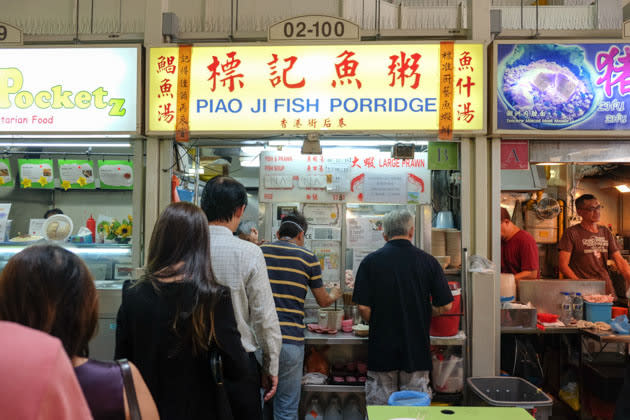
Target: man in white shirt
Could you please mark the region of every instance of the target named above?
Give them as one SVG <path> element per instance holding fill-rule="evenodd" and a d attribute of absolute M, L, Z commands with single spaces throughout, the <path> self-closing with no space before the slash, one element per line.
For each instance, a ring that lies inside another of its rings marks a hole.
<path fill-rule="evenodd" d="M 238 328 L 244 349 L 249 353 L 252 364 L 250 375 L 232 386 L 239 391 L 259 392 L 261 379 L 254 353 L 259 347 L 263 350 L 262 385 L 266 390 L 264 400 L 269 400 L 275 393 L 277 388 L 279 356 L 282 345 L 282 338 L 263 253 L 257 245 L 240 239 L 232 234 L 237 228 L 247 204 L 247 195 L 244 186 L 232 178 L 220 176 L 212 179 L 205 186 L 201 199 L 201 207 L 208 218 L 210 234 L 212 268 L 218 283 L 230 288 Z M 231 384 L 227 383 L 229 391 Z"/>

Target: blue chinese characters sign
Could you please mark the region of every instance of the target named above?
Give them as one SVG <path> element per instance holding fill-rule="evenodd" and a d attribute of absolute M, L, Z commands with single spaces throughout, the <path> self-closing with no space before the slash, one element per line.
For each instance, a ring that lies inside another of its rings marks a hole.
<path fill-rule="evenodd" d="M 630 130 L 628 115 L 630 108 L 630 43 L 594 43 L 564 44 L 521 43 L 517 44 L 499 43 L 496 50 L 497 81 L 496 88 L 496 132 L 509 131 L 554 130 L 587 131 Z"/>

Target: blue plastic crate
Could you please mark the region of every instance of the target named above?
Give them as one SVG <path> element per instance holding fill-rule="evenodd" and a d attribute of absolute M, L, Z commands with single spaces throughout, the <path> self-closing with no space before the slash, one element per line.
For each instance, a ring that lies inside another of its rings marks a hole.
<path fill-rule="evenodd" d="M 594 303 L 585 301 L 585 317 L 587 321 L 594 322 L 602 321 L 605 322 L 611 322 L 612 303 Z"/>

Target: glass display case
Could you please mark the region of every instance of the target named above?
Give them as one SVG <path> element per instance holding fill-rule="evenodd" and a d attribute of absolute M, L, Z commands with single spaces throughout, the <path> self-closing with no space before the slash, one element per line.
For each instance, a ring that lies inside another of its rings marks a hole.
<path fill-rule="evenodd" d="M 96 334 L 90 342 L 90 357 L 101 360 L 112 360 L 114 355 L 116 320 L 116 315 L 121 302 L 121 295 L 122 285 L 125 280 L 133 278 L 132 249 L 131 244 L 90 244 L 56 243 L 83 259 L 94 278 L 99 302 L 98 319 L 98 326 Z M 47 243 L 44 241 L 26 244 L 0 243 L 0 270 L 5 266 L 11 257 L 28 246 Z"/>
<path fill-rule="evenodd" d="M 130 244 L 89 244 L 55 243 L 74 253 L 83 259 L 94 278 L 97 289 L 120 289 L 124 280 L 131 278 L 133 274 L 132 255 L 132 248 Z M 5 266 L 11 257 L 26 247 L 31 245 L 40 244 L 45 244 L 45 241 L 38 241 L 38 242 L 26 244 L 0 243 L 0 270 Z"/>

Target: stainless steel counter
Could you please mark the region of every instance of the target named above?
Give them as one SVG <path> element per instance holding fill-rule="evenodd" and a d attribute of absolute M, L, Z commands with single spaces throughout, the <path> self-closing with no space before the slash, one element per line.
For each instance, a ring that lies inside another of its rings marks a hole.
<path fill-rule="evenodd" d="M 536 308 L 539 313 L 548 313 L 559 314 L 562 297 L 561 292 L 579 292 L 584 295 L 593 294 L 605 294 L 605 282 L 593 280 L 521 280 L 518 285 L 519 297 L 519 301 L 524 303 L 531 302 Z"/>
<path fill-rule="evenodd" d="M 575 334 L 580 332 L 580 329 L 575 327 L 545 327 L 544 331 L 537 328 L 530 328 L 508 327 L 501 327 L 501 334 Z"/>
<path fill-rule="evenodd" d="M 305 333 L 305 342 L 309 344 L 360 344 L 367 343 L 368 337 L 360 337 L 356 336 L 352 333 L 338 332 L 335 334 L 327 334 L 315 333 L 307 330 Z M 460 346 L 465 343 L 465 337 L 461 331 L 459 335 L 452 337 L 431 337 L 431 345 Z"/>

